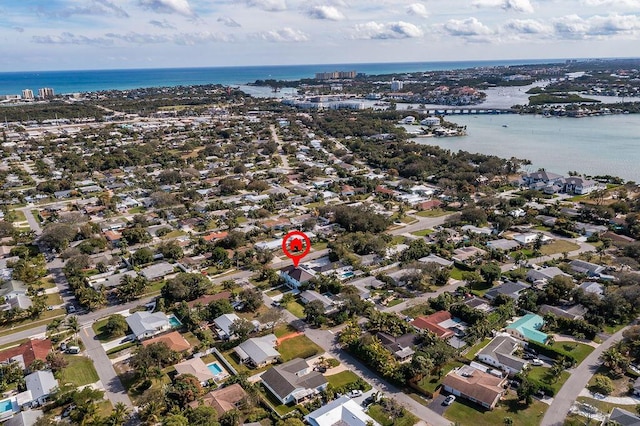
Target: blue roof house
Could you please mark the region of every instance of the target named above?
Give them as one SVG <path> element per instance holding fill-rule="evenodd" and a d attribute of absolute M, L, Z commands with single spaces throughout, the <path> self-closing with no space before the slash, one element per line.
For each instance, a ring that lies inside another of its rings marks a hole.
<path fill-rule="evenodd" d="M 533 341 L 541 344 L 545 344 L 549 336 L 540 330 L 544 324 L 544 320 L 541 316 L 534 314 L 527 314 L 506 327 L 506 332 L 515 337 L 522 340 Z"/>

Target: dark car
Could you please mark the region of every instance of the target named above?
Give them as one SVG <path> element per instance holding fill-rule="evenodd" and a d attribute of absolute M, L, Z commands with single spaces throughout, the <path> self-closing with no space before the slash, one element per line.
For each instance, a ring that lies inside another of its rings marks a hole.
<path fill-rule="evenodd" d="M 524 351 L 527 353 L 531 354 L 535 356 L 537 355 L 537 352 L 532 348 L 526 347 L 525 346 Z"/>
<path fill-rule="evenodd" d="M 376 399 L 375 396 L 371 395 L 362 401 L 362 406 L 366 407 L 374 403 Z"/>
<path fill-rule="evenodd" d="M 522 357 L 523 359 L 527 360 L 534 359 L 535 357 L 535 355 L 530 353 L 527 353 L 525 352 Z"/>

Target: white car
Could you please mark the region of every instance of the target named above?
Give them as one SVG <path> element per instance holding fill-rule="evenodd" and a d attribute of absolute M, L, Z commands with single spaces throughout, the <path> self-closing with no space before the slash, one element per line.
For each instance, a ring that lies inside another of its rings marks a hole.
<path fill-rule="evenodd" d="M 353 389 L 355 390 L 351 390 L 348 394 L 348 396 L 352 398 L 361 396 L 362 395 L 362 391 L 357 389 Z"/>
<path fill-rule="evenodd" d="M 535 358 L 531 360 L 531 364 L 534 366 L 540 366 L 544 365 L 544 362 L 541 360 L 537 358 Z"/>
<path fill-rule="evenodd" d="M 443 402 L 443 405 L 449 406 L 455 401 L 456 397 L 453 395 L 448 395 Z"/>

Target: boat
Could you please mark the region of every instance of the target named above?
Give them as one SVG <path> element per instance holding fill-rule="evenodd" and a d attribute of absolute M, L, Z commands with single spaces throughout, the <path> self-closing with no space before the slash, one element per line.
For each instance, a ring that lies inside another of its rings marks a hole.
<path fill-rule="evenodd" d="M 507 124 L 503 124 L 502 127 L 506 128 L 509 126 Z"/>

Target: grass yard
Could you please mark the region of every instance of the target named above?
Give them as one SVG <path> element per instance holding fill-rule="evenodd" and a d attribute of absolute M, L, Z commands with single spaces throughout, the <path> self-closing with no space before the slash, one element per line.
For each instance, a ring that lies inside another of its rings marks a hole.
<path fill-rule="evenodd" d="M 375 420 L 383 426 L 413 426 L 419 419 L 409 412 L 405 410 L 405 414 L 399 418 L 391 418 L 387 416 L 380 405 L 376 404 L 370 406 L 368 410 L 368 414 Z"/>
<path fill-rule="evenodd" d="M 406 237 L 405 237 L 401 235 L 394 235 L 389 245 L 389 246 L 393 246 L 399 244 L 401 244 L 405 242 Z"/>
<path fill-rule="evenodd" d="M 312 244 L 312 249 L 316 251 L 318 251 L 326 249 L 328 245 L 328 242 L 324 241 L 326 242 L 317 242 Z"/>
<path fill-rule="evenodd" d="M 186 235 L 186 232 L 179 230 L 175 230 L 171 232 L 170 232 L 161 238 L 164 239 L 168 239 L 175 238 L 177 237 Z"/>
<path fill-rule="evenodd" d="M 600 411 L 606 413 L 610 413 L 613 408 L 621 408 L 629 411 L 635 414 L 635 409 L 636 405 L 623 405 L 610 403 L 595 399 L 587 397 L 578 397 L 576 401 L 589 404 L 595 407 Z"/>
<path fill-rule="evenodd" d="M 580 249 L 580 245 L 563 240 L 555 240 L 547 244 L 543 245 L 540 250 L 542 255 L 548 255 L 569 252 Z"/>
<path fill-rule="evenodd" d="M 294 327 L 289 324 L 285 324 L 279 326 L 275 328 L 274 333 L 275 334 L 277 338 L 279 338 L 286 335 L 297 332 L 298 331 Z"/>
<path fill-rule="evenodd" d="M 547 373 L 550 369 L 546 367 L 536 366 L 532 366 L 529 374 L 529 378 L 537 380 L 550 386 L 554 390 L 554 394 L 557 394 L 560 389 L 569 377 L 570 373 L 566 371 L 563 371 L 558 379 L 554 382 L 552 378 L 547 375 Z"/>
<path fill-rule="evenodd" d="M 48 276 L 50 277 L 41 278 L 38 282 L 37 286 L 38 288 L 47 289 L 56 287 L 56 285 L 52 277 Z"/>
<path fill-rule="evenodd" d="M 55 293 L 51 294 L 46 294 L 45 298 L 45 302 L 47 306 L 60 305 L 64 302 L 63 301 L 61 297 L 58 293 Z"/>
<path fill-rule="evenodd" d="M 516 397 L 512 395 L 508 395 L 506 400 L 502 401 L 492 410 L 486 410 L 481 407 L 459 397 L 446 411 L 444 417 L 462 426 L 492 426 L 505 424 L 504 418 L 508 417 L 512 419 L 512 424 L 520 426 L 535 426 L 539 425 L 548 407 L 547 405 L 536 400 L 528 407 L 526 407 L 518 402 Z"/>
<path fill-rule="evenodd" d="M 469 348 L 464 357 L 470 360 L 474 360 L 476 355 L 479 351 L 485 347 L 490 343 L 492 339 L 487 338 Z"/>
<path fill-rule="evenodd" d="M 412 318 L 415 318 L 419 316 L 428 315 L 432 314 L 435 311 L 430 307 L 429 303 L 423 303 L 419 304 L 413 305 L 401 311 L 401 313 Z"/>
<path fill-rule="evenodd" d="M 457 280 L 461 280 L 463 279 L 463 275 L 462 275 L 464 271 L 454 266 L 452 270 L 451 269 L 450 277 Z"/>
<path fill-rule="evenodd" d="M 432 234 L 435 231 L 431 229 L 425 229 L 423 230 L 415 231 L 410 234 L 417 236 L 422 237 Z"/>
<path fill-rule="evenodd" d="M 285 362 L 289 361 L 295 358 L 308 358 L 325 352 L 319 346 L 314 343 L 307 337 L 301 334 L 300 336 L 283 341 L 277 348 L 278 352 L 280 352 L 282 361 Z"/>
<path fill-rule="evenodd" d="M 442 369 L 442 376 L 427 376 L 422 378 L 417 384 L 419 387 L 429 393 L 433 394 L 438 386 L 439 386 L 442 379 L 446 374 L 455 368 L 462 366 L 464 364 L 456 360 L 453 360 L 444 365 Z"/>
<path fill-rule="evenodd" d="M 446 215 L 450 213 L 450 212 L 440 209 L 434 209 L 430 210 L 426 210 L 417 212 L 416 215 L 422 217 L 438 217 Z"/>
<path fill-rule="evenodd" d="M 304 313 L 304 308 L 301 304 L 296 301 L 292 301 L 285 306 L 288 311 L 292 314 L 298 318 L 303 319 L 307 316 Z"/>
<path fill-rule="evenodd" d="M 581 343 L 573 342 L 554 342 L 552 347 L 557 349 L 561 349 L 567 352 L 576 358 L 578 364 L 582 362 L 594 349 L 592 346 Z"/>
<path fill-rule="evenodd" d="M 330 385 L 335 389 L 340 388 L 349 384 L 356 382 L 359 378 L 359 376 L 352 372 L 347 370 L 333 375 L 325 376 Z"/>
<path fill-rule="evenodd" d="M 99 378 L 94 366 L 92 360 L 83 356 L 67 356 L 65 357 L 69 364 L 59 374 L 58 379 L 61 385 L 70 383 L 77 387 L 97 382 Z"/>

